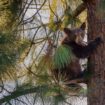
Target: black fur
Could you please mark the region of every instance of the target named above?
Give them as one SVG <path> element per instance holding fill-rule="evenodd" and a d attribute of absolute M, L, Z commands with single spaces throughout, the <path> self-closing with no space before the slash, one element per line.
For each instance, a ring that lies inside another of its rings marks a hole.
<path fill-rule="evenodd" d="M 71 47 L 72 49 L 72 51 L 76 57 L 81 58 L 86 58 L 93 53 L 94 50 L 102 43 L 102 39 L 99 37 L 97 38 L 93 41 L 91 41 L 88 45 L 84 46 L 78 44 L 74 41 L 70 42 L 65 42 L 63 43 Z"/>

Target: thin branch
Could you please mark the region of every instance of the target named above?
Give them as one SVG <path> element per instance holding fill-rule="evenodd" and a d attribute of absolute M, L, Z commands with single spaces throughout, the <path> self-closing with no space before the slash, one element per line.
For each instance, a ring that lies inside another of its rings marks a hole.
<path fill-rule="evenodd" d="M 86 8 L 85 3 L 83 3 L 79 5 L 76 9 L 73 14 L 73 17 L 77 17 L 80 13 L 81 15 L 81 11 L 82 13 Z"/>

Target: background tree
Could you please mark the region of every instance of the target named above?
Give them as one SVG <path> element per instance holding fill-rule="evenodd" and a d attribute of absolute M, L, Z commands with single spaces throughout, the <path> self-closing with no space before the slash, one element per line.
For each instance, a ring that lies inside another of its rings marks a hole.
<path fill-rule="evenodd" d="M 105 94 L 104 96 L 105 92 L 104 93 L 105 85 L 104 83 L 105 79 L 105 75 L 104 70 L 105 72 L 104 63 L 105 58 L 104 54 L 105 56 L 105 50 L 104 52 L 105 47 L 104 42 L 90 58 L 90 63 L 91 65 L 90 70 L 94 71 L 93 72 L 92 78 L 90 80 L 88 86 L 89 90 L 88 88 L 88 104 L 91 105 L 101 105 L 105 104 Z M 104 10 L 105 6 L 103 5 L 105 5 L 105 1 L 103 0 L 97 0 L 87 1 L 85 0 L 85 4 L 87 8 L 88 18 L 87 17 L 88 21 L 88 35 L 90 40 L 94 39 L 95 37 L 99 36 L 103 38 L 103 42 L 105 38 L 105 29 L 104 31 L 105 27 L 105 23 L 104 20 L 105 20 L 104 16 L 105 16 Z"/>

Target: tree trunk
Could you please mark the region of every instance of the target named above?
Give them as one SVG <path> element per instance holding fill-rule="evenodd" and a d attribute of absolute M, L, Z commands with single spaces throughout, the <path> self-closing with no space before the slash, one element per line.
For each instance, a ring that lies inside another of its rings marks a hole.
<path fill-rule="evenodd" d="M 93 71 L 93 72 L 92 76 L 88 84 L 88 105 L 105 105 L 105 44 L 103 43 L 104 44 L 100 45 L 94 53 L 89 59 L 89 66 L 90 68 L 88 69 Z M 88 36 L 89 40 L 95 39 L 96 37 L 100 36 L 103 40 L 104 42 L 105 38 L 105 22 L 103 18 L 101 17 L 104 13 L 104 12 L 100 14 L 99 10 L 99 6 L 102 1 L 103 0 L 84 0 L 87 7 L 88 21 Z"/>

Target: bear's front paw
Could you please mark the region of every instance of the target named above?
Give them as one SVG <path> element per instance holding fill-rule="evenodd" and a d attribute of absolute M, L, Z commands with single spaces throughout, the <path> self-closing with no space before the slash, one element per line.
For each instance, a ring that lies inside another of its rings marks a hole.
<path fill-rule="evenodd" d="M 103 43 L 103 41 L 101 37 L 97 37 L 95 40 L 98 44 Z"/>

